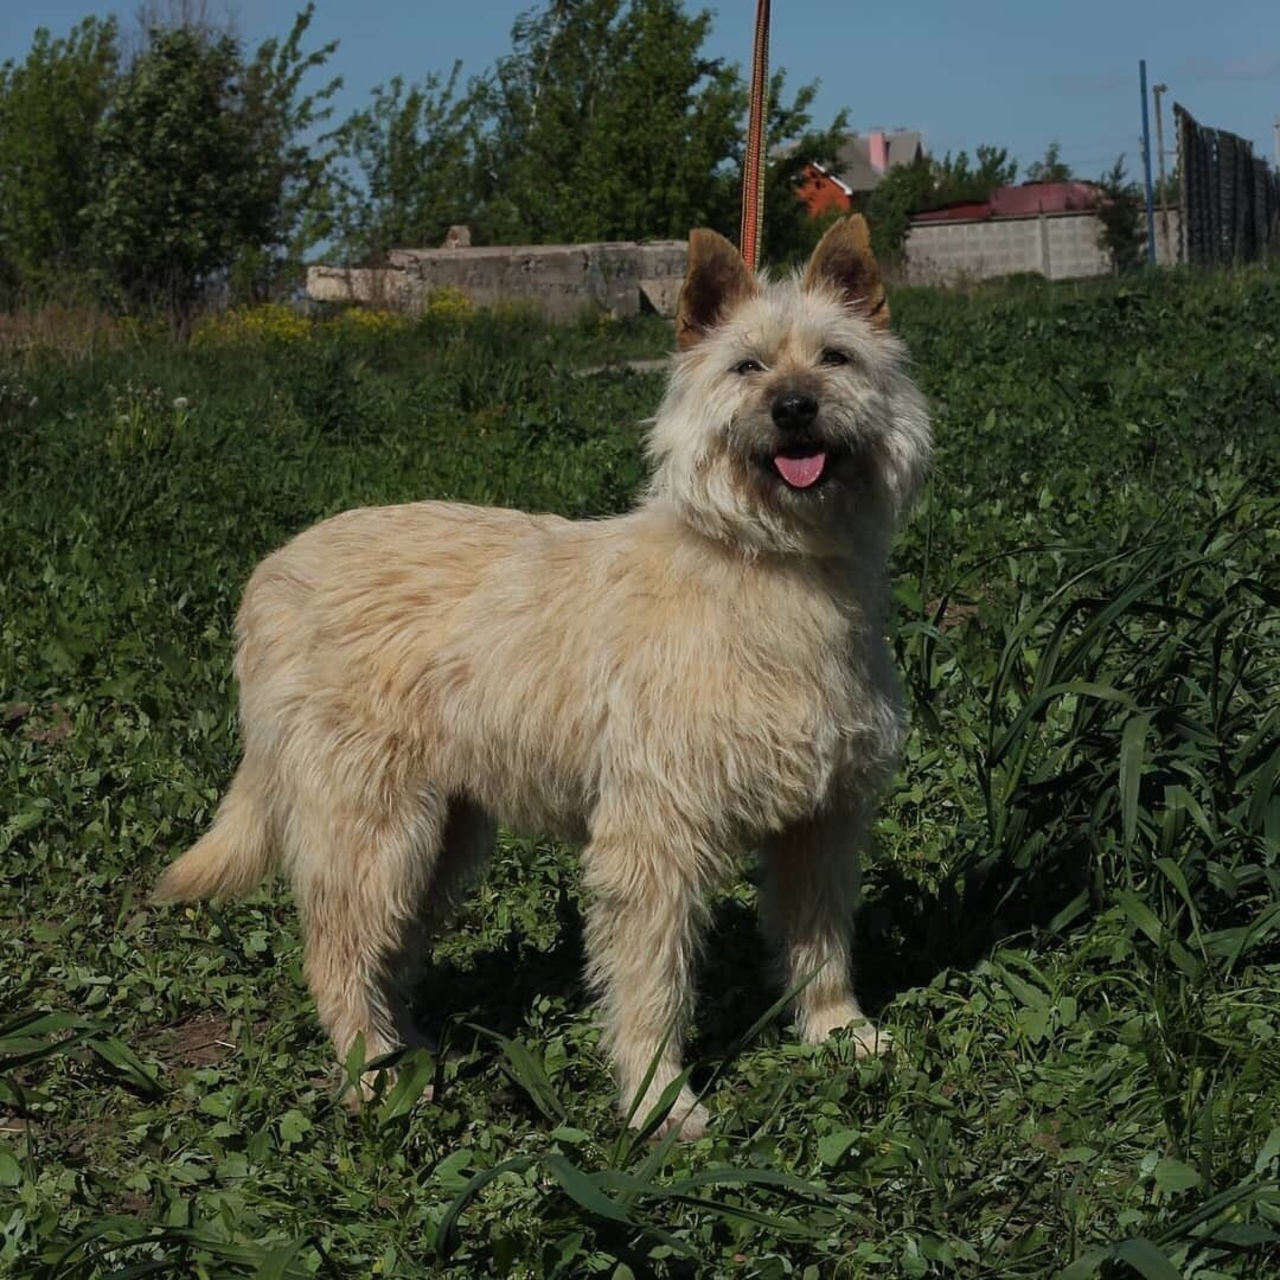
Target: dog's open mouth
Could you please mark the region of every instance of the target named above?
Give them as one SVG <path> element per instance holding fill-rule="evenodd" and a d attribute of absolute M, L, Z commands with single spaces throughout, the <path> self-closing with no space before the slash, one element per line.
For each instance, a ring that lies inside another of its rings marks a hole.
<path fill-rule="evenodd" d="M 795 489 L 807 489 L 818 483 L 823 477 L 827 469 L 828 455 L 826 451 L 815 446 L 788 447 L 773 455 L 772 461 L 774 468 L 788 486 Z"/>

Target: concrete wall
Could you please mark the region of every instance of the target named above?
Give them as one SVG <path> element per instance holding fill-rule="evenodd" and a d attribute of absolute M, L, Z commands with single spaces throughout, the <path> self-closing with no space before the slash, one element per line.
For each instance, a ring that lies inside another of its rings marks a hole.
<path fill-rule="evenodd" d="M 423 310 L 433 290 L 446 287 L 461 290 L 478 306 L 489 306 L 501 302 L 528 302 L 550 319 L 571 319 L 584 309 L 598 308 L 620 317 L 651 309 L 662 315 L 673 315 L 688 255 L 685 241 L 655 241 L 546 246 L 392 250 L 386 268 L 372 270 L 319 266 L 308 268 L 307 295 L 314 301 L 365 303 L 416 312 Z"/>
<path fill-rule="evenodd" d="M 913 223 L 906 238 L 907 277 L 911 283 L 940 284 L 963 278 L 980 279 L 1033 271 L 1053 280 L 1107 274 L 1111 269 L 1107 254 L 1097 245 L 1103 227 L 1095 215 L 1088 212 L 1069 212 L 1024 217 L 946 222 Z M 1165 252 L 1159 210 L 1156 215 L 1157 262 L 1167 266 L 1177 261 L 1179 237 L 1177 210 L 1168 210 L 1171 256 Z"/>

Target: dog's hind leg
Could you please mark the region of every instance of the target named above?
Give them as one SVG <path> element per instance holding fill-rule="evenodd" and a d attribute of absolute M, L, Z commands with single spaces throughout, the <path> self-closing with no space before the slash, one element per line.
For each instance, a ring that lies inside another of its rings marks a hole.
<path fill-rule="evenodd" d="M 795 999 L 796 1025 L 803 1040 L 819 1043 L 840 1027 L 850 1026 L 860 1057 L 886 1051 L 890 1042 L 886 1033 L 878 1032 L 861 1010 L 852 988 L 852 942 L 860 879 L 859 858 L 866 834 L 864 806 L 855 803 L 801 824 L 767 841 L 762 851 L 765 876 L 761 894 L 761 913 L 764 930 L 778 951 L 787 990 L 801 987 Z"/>
<path fill-rule="evenodd" d="M 398 791 L 389 786 L 363 786 L 357 794 L 339 785 L 316 786 L 295 800 L 285 832 L 288 861 L 305 934 L 304 969 L 322 1022 L 343 1061 L 358 1037 L 363 1037 L 365 1060 L 370 1061 L 404 1045 L 412 1029 L 401 972 L 407 944 L 422 913 L 424 901 L 441 848 L 448 810 L 447 796 L 431 789 Z"/>
<path fill-rule="evenodd" d="M 586 930 L 589 981 L 600 992 L 606 1041 L 616 1067 L 624 1114 L 631 1111 L 631 1124 L 639 1128 L 682 1069 L 682 1039 L 692 1006 L 692 971 L 707 918 L 701 860 L 672 832 L 646 832 L 629 835 L 596 823 L 591 844 L 583 853 L 584 885 L 590 897 Z M 701 1136 L 709 1118 L 687 1085 L 681 1089 L 662 1128 L 676 1127 L 685 1140 Z"/>

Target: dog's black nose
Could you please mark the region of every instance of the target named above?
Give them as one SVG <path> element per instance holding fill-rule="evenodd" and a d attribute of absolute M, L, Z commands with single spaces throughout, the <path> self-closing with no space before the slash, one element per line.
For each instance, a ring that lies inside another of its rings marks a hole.
<path fill-rule="evenodd" d="M 818 413 L 818 401 L 811 396 L 797 393 L 789 393 L 778 396 L 772 403 L 771 415 L 777 427 L 782 431 L 795 432 L 806 428 L 812 424 Z"/>

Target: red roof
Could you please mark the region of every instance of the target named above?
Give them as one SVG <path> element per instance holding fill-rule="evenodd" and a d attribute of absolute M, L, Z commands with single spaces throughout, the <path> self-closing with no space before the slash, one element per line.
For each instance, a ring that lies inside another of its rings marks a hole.
<path fill-rule="evenodd" d="M 966 202 L 913 214 L 912 221 L 936 222 L 986 219 L 996 217 L 1026 216 L 1041 213 L 1057 213 L 1095 208 L 1101 200 L 1101 189 L 1089 181 L 1074 181 L 1030 183 L 995 188 L 986 202 Z"/>

